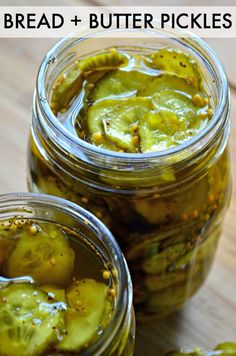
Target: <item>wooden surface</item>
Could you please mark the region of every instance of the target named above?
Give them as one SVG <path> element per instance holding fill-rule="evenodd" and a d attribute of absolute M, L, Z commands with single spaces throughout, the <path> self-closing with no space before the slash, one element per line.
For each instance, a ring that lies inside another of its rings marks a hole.
<path fill-rule="evenodd" d="M 230 340 L 236 341 L 236 285 L 235 281 L 236 271 L 236 191 L 234 187 L 231 206 L 226 218 L 224 231 L 213 268 L 205 285 L 186 306 L 183 311 L 171 316 L 167 319 L 137 328 L 137 356 L 144 356 L 162 355 L 162 352 L 177 347 L 189 347 L 202 346 L 208 348 L 212 347 L 219 342 Z M 0 175 L 0 193 L 26 190 L 26 149 L 32 98 L 37 70 L 43 56 L 55 40 L 0 39 L 0 150 L 1 154 Z M 236 177 L 236 127 L 234 119 L 236 115 L 236 91 L 232 90 L 232 125 L 230 147 L 231 145 L 232 175 Z M 41 4 L 47 2 L 41 0 Z"/>

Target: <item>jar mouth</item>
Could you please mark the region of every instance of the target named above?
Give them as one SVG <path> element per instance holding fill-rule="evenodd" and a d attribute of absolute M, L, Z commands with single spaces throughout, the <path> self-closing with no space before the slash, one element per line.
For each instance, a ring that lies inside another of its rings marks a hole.
<path fill-rule="evenodd" d="M 38 207 L 43 208 L 45 212 L 43 218 L 44 221 L 50 221 L 50 213 L 47 218 L 47 213 L 48 209 L 51 209 L 62 212 L 71 217 L 82 225 L 86 225 L 86 228 L 91 229 L 101 241 L 103 246 L 105 246 L 110 256 L 114 257 L 114 262 L 118 278 L 123 283 L 117 283 L 117 297 L 115 311 L 111 320 L 108 326 L 95 342 L 85 350 L 86 355 L 103 354 L 119 332 L 127 315 L 127 311 L 131 313 L 132 303 L 132 287 L 131 280 L 126 262 L 122 253 L 114 237 L 105 225 L 95 216 L 81 207 L 64 199 L 43 194 L 29 193 L 10 193 L 6 194 L 0 195 L 0 217 L 8 219 L 11 217 L 18 217 L 28 219 L 40 220 L 41 219 L 34 216 L 33 209 Z"/>
<path fill-rule="evenodd" d="M 49 128 L 54 131 L 59 140 L 56 144 L 64 146 L 62 142 L 66 143 L 65 147 L 73 146 L 73 152 L 76 157 L 76 151 L 82 151 L 88 155 L 99 155 L 105 159 L 113 159 L 117 161 L 125 161 L 130 162 L 151 159 L 163 159 L 183 152 L 193 148 L 201 142 L 206 145 L 206 139 L 216 129 L 217 124 L 224 125 L 225 111 L 229 109 L 227 102 L 229 94 L 227 77 L 221 62 L 215 53 L 202 39 L 195 35 L 186 32 L 182 30 L 171 31 L 171 38 L 169 31 L 157 27 L 153 30 L 124 30 L 128 32 L 135 33 L 137 38 L 137 32 L 143 33 L 141 31 L 150 32 L 150 36 L 154 34 L 158 39 L 163 37 L 174 40 L 178 43 L 190 48 L 195 53 L 199 56 L 204 65 L 209 67 L 212 73 L 216 75 L 219 81 L 217 92 L 218 101 L 212 118 L 207 126 L 192 138 L 174 147 L 164 150 L 154 152 L 142 153 L 133 153 L 117 152 L 101 148 L 91 144 L 81 139 L 67 130 L 64 126 L 60 124 L 58 120 L 51 110 L 47 99 L 46 86 L 46 76 L 49 64 L 55 62 L 60 54 L 65 52 L 69 47 L 76 43 L 80 43 L 92 37 L 90 33 L 79 33 L 76 35 L 66 37 L 57 42 L 46 55 L 40 67 L 37 78 L 36 90 L 36 94 L 39 99 L 38 104 L 41 111 Z M 96 35 L 106 37 L 107 31 L 103 30 L 93 33 L 94 38 Z M 108 30 L 111 31 L 121 31 L 119 30 Z"/>

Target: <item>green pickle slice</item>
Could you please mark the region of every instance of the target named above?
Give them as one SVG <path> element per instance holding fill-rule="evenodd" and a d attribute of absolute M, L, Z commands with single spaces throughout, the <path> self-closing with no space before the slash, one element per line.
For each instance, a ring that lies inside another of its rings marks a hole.
<path fill-rule="evenodd" d="M 116 147 L 132 152 L 138 151 L 139 140 L 135 132 L 134 126 L 142 116 L 152 109 L 153 105 L 149 98 L 130 98 L 126 100 L 102 100 L 93 105 L 88 112 L 88 130 L 91 136 L 91 141 L 95 143 L 99 134 L 105 138 L 101 139 L 101 143 L 96 145 L 101 145 L 106 149 L 106 142 L 111 142 L 116 145 Z"/>
<path fill-rule="evenodd" d="M 138 214 L 145 218 L 146 221 L 153 225 L 159 224 L 164 224 L 172 222 L 179 221 L 182 223 L 186 221 L 189 222 L 193 221 L 198 217 L 205 214 L 204 208 L 206 203 L 205 198 L 208 194 L 209 190 L 211 186 L 207 179 L 202 179 L 197 182 L 198 195 L 191 185 L 186 189 L 181 190 L 175 195 L 175 199 L 162 197 L 161 196 L 156 198 L 143 200 L 141 199 L 134 200 L 135 211 L 136 210 Z M 171 175 L 171 172 L 166 172 L 166 181 L 170 181 L 174 179 Z"/>
<path fill-rule="evenodd" d="M 173 135 L 177 132 L 181 125 L 178 120 L 178 118 L 173 112 L 166 110 L 161 110 L 158 112 L 150 112 L 140 120 L 139 127 L 138 131 L 140 139 L 140 144 L 141 152 L 153 152 L 169 148 L 174 146 L 174 142 Z"/>
<path fill-rule="evenodd" d="M 67 334 L 63 339 L 63 340 L 58 346 L 58 350 L 69 351 L 80 351 L 91 339 L 97 335 L 102 323 L 102 321 L 111 310 L 111 306 L 106 302 L 107 292 L 107 286 L 104 284 L 91 279 L 84 279 L 74 283 L 68 290 L 66 294 L 70 309 L 68 311 L 66 318 L 66 324 Z M 110 308 L 107 309 L 108 304 Z"/>
<path fill-rule="evenodd" d="M 150 86 L 150 82 L 152 79 L 152 77 L 140 71 L 136 70 L 124 71 L 126 70 L 117 70 L 111 72 L 104 76 L 101 80 L 97 82 L 94 88 L 89 97 L 89 100 L 93 102 L 106 98 L 119 98 L 117 97 L 126 98 L 132 96 L 146 96 L 151 95 L 151 91 L 149 94 Z"/>
<path fill-rule="evenodd" d="M 74 267 L 74 250 L 69 246 L 69 242 L 64 234 L 60 229 L 44 224 L 43 228 L 36 225 L 22 227 L 21 237 L 9 257 L 6 265 L 6 269 L 5 273 L 7 277 L 18 277 L 23 275 L 29 275 L 33 277 L 37 283 L 50 284 L 65 284 L 69 279 Z"/>
<path fill-rule="evenodd" d="M 83 75 L 87 75 L 89 73 L 99 71 L 108 71 L 113 70 L 127 62 L 127 60 L 126 56 L 120 53 L 114 48 L 113 48 L 107 53 L 101 53 L 92 57 L 89 57 L 82 60 L 78 62 L 77 66 Z"/>
<path fill-rule="evenodd" d="M 218 345 L 217 346 L 215 349 L 215 350 L 230 351 L 234 351 L 236 354 L 236 343 L 234 342 L 225 342 L 227 343 L 222 343 Z"/>
<path fill-rule="evenodd" d="M 58 113 L 56 112 L 60 111 L 65 108 L 69 105 L 72 99 L 76 94 L 76 93 L 82 89 L 82 86 L 83 80 L 78 71 L 78 69 L 73 69 L 75 70 L 70 71 L 68 75 L 64 75 L 59 79 L 59 83 L 56 87 L 53 92 L 51 101 L 50 106 L 53 112 Z"/>
<path fill-rule="evenodd" d="M 67 73 L 62 73 L 58 80 L 54 89 L 51 101 L 51 108 L 55 113 L 65 108 L 69 105 L 73 98 L 82 88 L 84 78 L 91 74 L 91 73 L 99 71 L 99 72 L 112 70 L 116 68 L 125 63 L 127 57 L 121 54 L 117 50 L 113 49 L 108 53 L 102 53 L 90 58 L 86 58 L 77 62 L 75 68 Z"/>
<path fill-rule="evenodd" d="M 166 74 L 154 73 L 157 75 L 152 75 L 146 72 L 142 72 L 141 69 L 131 70 L 129 71 L 124 69 L 115 70 L 102 77 L 96 84 L 94 88 L 91 92 L 88 99 L 91 103 L 106 98 L 126 98 L 131 96 L 146 97 L 150 97 L 162 90 L 171 89 L 193 96 L 198 93 L 198 89 L 190 85 L 182 78 Z"/>
<path fill-rule="evenodd" d="M 155 67 L 156 68 L 170 75 L 175 75 L 186 80 L 189 84 L 194 86 L 199 87 L 201 81 L 201 77 L 199 71 L 196 61 L 187 53 L 185 53 L 181 50 L 172 48 L 164 48 L 161 49 L 151 56 L 152 62 Z"/>
<path fill-rule="evenodd" d="M 34 286 L 21 284 L 22 285 L 13 285 L 0 289 L 0 354 L 10 356 L 20 355 L 24 356 L 45 354 L 48 347 L 54 345 L 58 340 L 64 326 L 64 315 L 66 307 L 65 303 L 51 303 L 48 299 L 47 294 Z"/>

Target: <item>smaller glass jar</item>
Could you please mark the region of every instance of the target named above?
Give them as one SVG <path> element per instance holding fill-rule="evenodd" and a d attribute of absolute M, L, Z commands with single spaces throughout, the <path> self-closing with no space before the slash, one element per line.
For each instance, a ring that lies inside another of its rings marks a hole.
<path fill-rule="evenodd" d="M 6 234 L 12 230 L 17 231 L 13 222 L 22 223 L 44 224 L 46 223 L 59 225 L 68 232 L 67 238 L 71 246 L 76 242 L 76 238 L 81 252 L 81 246 L 85 246 L 86 240 L 86 247 L 97 258 L 99 257 L 112 273 L 112 287 L 115 292 L 115 296 L 110 320 L 101 332 L 89 346 L 86 345 L 84 350 L 77 352 L 71 352 L 70 355 L 121 355 L 128 356 L 133 355 L 134 348 L 135 326 L 134 314 L 132 307 L 132 286 L 128 268 L 120 249 L 110 231 L 94 216 L 90 213 L 74 204 L 62 199 L 45 195 L 41 195 L 26 193 L 0 195 L 0 244 L 6 243 L 7 238 Z M 21 269 L 21 261 L 15 260 L 13 264 L 14 269 Z M 53 351 L 49 355 L 63 355 L 64 352 Z M 8 224 L 10 224 L 8 229 L 2 228 Z M 0 254 L 0 263 L 2 260 L 2 254 Z M 80 260 L 83 255 L 80 251 Z M 75 259 L 75 264 L 80 261 Z M 2 286 L 2 276 L 1 278 L 0 283 Z M 1 352 L 1 341 L 0 343 L 0 354 Z M 16 234 L 16 238 L 20 237 Z M 61 253 L 65 250 L 61 249 Z M 83 267 L 87 267 L 86 263 Z M 41 267 L 43 268 L 43 261 Z"/>

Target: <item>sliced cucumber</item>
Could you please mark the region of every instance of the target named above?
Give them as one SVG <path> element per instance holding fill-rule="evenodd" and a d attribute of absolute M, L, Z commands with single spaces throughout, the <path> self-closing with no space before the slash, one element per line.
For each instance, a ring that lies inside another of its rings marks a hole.
<path fill-rule="evenodd" d="M 161 90 L 153 95 L 153 101 L 155 105 L 158 109 L 168 109 L 175 113 L 181 118 L 185 118 L 189 120 L 189 124 L 193 122 L 194 118 L 196 119 L 197 117 L 197 112 L 199 108 L 199 107 L 194 104 L 191 97 L 185 93 L 182 93 L 177 90 L 169 89 L 165 89 Z M 195 121 L 199 121 L 200 120 L 195 120 Z"/>
<path fill-rule="evenodd" d="M 149 82 L 147 85 L 143 86 L 142 90 L 140 91 L 140 95 L 147 96 L 152 96 L 162 91 L 167 90 L 173 91 L 185 94 L 192 98 L 194 95 L 199 93 L 199 89 L 195 88 L 195 87 L 188 84 L 187 83 L 183 78 L 173 75 L 169 75 L 164 72 L 162 75 L 149 78 Z"/>
<path fill-rule="evenodd" d="M 199 71 L 198 66 L 196 62 L 189 54 L 182 51 L 182 50 L 171 48 L 163 48 L 158 51 L 151 56 L 154 67 L 162 71 L 166 74 L 175 75 L 186 80 L 186 82 L 195 87 L 200 87 L 201 77 Z"/>
<path fill-rule="evenodd" d="M 140 144 L 142 152 L 146 152 L 157 151 L 169 148 L 190 139 L 193 136 L 197 134 L 199 130 L 204 128 L 207 123 L 207 116 L 204 120 L 200 120 L 198 116 L 198 110 L 199 108 L 194 105 L 191 98 L 177 91 L 168 89 L 164 89 L 154 94 L 152 100 L 155 110 L 151 111 L 140 120 L 139 127 Z"/>
<path fill-rule="evenodd" d="M 47 194 L 52 195 L 66 199 L 67 197 L 65 186 L 63 191 L 63 185 L 56 177 L 48 175 L 49 176 L 43 176 L 38 178 L 37 181 L 37 186 L 40 192 Z"/>
<path fill-rule="evenodd" d="M 117 95 L 121 97 L 126 98 L 130 96 L 143 95 L 143 91 L 147 91 L 150 86 L 150 81 L 151 83 L 152 78 L 151 76 L 136 70 L 127 71 L 121 70 L 117 70 L 106 75 L 98 82 L 97 82 L 95 87 L 91 93 L 89 99 L 94 102 L 100 99 L 108 98 L 112 99 L 117 98 Z"/>
<path fill-rule="evenodd" d="M 218 345 L 215 349 L 216 350 L 221 350 L 226 352 L 227 351 L 232 351 L 232 353 L 235 352 L 236 354 L 236 343 L 230 342 L 226 342 L 228 343 L 222 343 Z"/>
<path fill-rule="evenodd" d="M 90 102 L 95 102 L 95 101 L 107 98 L 113 99 L 119 97 L 127 98 L 128 97 L 142 96 L 144 97 L 148 96 L 150 97 L 159 92 L 167 89 L 184 93 L 188 94 L 191 98 L 199 92 L 196 88 L 186 83 L 184 79 L 176 76 L 165 74 L 158 76 L 152 76 L 142 72 L 135 70 L 126 71 L 124 70 L 117 70 L 107 74 L 101 80 L 97 81 L 95 88 L 91 92 L 89 98 Z"/>
<path fill-rule="evenodd" d="M 168 266 L 169 266 L 177 261 L 186 254 L 187 249 L 186 248 L 186 244 L 184 243 L 180 243 L 170 247 L 169 247 L 160 252 L 158 252 L 152 256 L 150 257 L 148 256 L 144 261 L 142 265 L 143 269 L 145 272 L 150 274 L 165 273 Z"/>
<path fill-rule="evenodd" d="M 190 186 L 169 198 L 163 198 L 161 197 L 153 199 L 145 200 L 134 200 L 135 210 L 146 219 L 149 223 L 154 224 L 166 224 L 170 222 L 185 221 L 189 222 L 204 215 L 208 206 L 207 203 L 207 199 L 210 187 L 210 186 L 206 177 L 199 180 L 196 187 Z M 171 181 L 171 174 L 168 179 Z"/>
<path fill-rule="evenodd" d="M 140 121 L 138 131 L 140 139 L 140 144 L 141 152 L 151 152 L 160 151 L 175 146 L 173 135 L 180 130 L 182 125 L 178 118 L 175 114 L 170 111 L 166 110 L 161 110 L 158 112 L 153 111 L 144 116 Z"/>
<path fill-rule="evenodd" d="M 107 308 L 107 286 L 104 284 L 91 279 L 85 279 L 75 283 L 67 292 L 67 298 L 70 308 L 67 313 L 66 324 L 67 335 L 63 338 L 62 342 L 58 344 L 58 349 L 62 351 L 78 351 L 85 347 L 91 340 L 97 336 L 102 324 L 104 318 L 107 318 L 107 314 L 111 312 L 111 305 L 109 311 Z"/>
<path fill-rule="evenodd" d="M 111 143 L 117 146 L 118 148 L 126 150 L 129 152 L 138 152 L 138 141 L 134 139 L 134 134 L 132 130 L 132 125 L 139 121 L 139 119 L 153 108 L 151 100 L 147 98 L 138 97 L 140 98 L 134 98 L 111 100 L 102 100 L 93 105 L 88 112 L 88 129 L 91 141 L 95 144 L 99 145 L 105 142 L 103 141 L 97 143 L 94 139 L 94 134 L 101 133 L 105 139 L 105 141 Z"/>
<path fill-rule="evenodd" d="M 64 303 L 49 303 L 47 294 L 31 285 L 11 285 L 0 290 L 0 354 L 6 356 L 13 356 L 20 355 L 22 356 L 46 354 L 45 351 L 58 342 L 59 337 L 64 327 L 64 315 L 66 307 Z"/>
<path fill-rule="evenodd" d="M 86 77 L 92 73 L 97 71 L 101 72 L 115 69 L 126 62 L 127 58 L 114 49 L 108 53 L 103 53 L 95 56 L 89 57 L 79 61 L 78 62 L 73 70 L 69 71 L 68 74 L 62 73 L 58 80 L 54 89 L 51 102 L 51 106 L 52 110 L 56 113 L 62 109 L 66 109 L 72 100 L 79 92 L 82 88 L 84 77 Z"/>
<path fill-rule="evenodd" d="M 141 200 L 134 200 L 134 204 L 135 210 L 151 224 L 164 224 L 169 222 L 175 214 L 177 206 L 176 201 L 172 199 L 158 198 L 154 199 L 146 200 L 139 199 Z"/>
<path fill-rule="evenodd" d="M 194 186 L 190 185 L 186 190 L 181 191 L 179 195 L 176 198 L 177 205 L 176 208 L 176 216 L 180 218 L 183 214 L 187 214 L 189 220 L 194 219 L 194 212 L 196 212 L 199 217 L 204 215 L 208 206 L 207 198 L 210 187 L 209 183 L 206 177 L 204 177 L 197 181 L 198 182 Z"/>
<path fill-rule="evenodd" d="M 200 111 L 198 106 L 196 106 L 193 101 L 191 96 L 178 90 L 168 89 L 164 89 L 153 95 L 153 102 L 156 108 L 160 110 L 166 110 L 171 113 L 175 114 L 178 122 L 178 127 L 173 123 L 173 132 L 177 137 L 176 132 L 180 134 L 181 143 L 182 142 L 191 138 L 191 136 L 195 135 L 206 126 L 209 120 L 209 116 L 208 111 L 209 107 L 208 104 L 205 104 L 202 98 L 203 103 Z M 207 115 L 201 118 L 201 113 L 203 112 Z M 176 143 L 180 144 L 178 141 Z M 168 127 L 172 127 L 171 125 Z"/>
<path fill-rule="evenodd" d="M 82 77 L 81 77 L 79 69 L 76 68 L 76 69 L 71 70 L 66 76 L 63 72 L 60 77 L 53 91 L 53 93 L 50 105 L 53 112 L 56 113 L 62 109 L 67 108 L 74 96 L 81 90 L 83 81 Z"/>
<path fill-rule="evenodd" d="M 87 75 L 92 72 L 101 71 L 108 71 L 113 70 L 126 63 L 128 58 L 124 55 L 120 53 L 114 48 L 109 52 L 105 53 L 101 53 L 97 55 L 85 58 L 85 59 L 80 60 L 77 64 L 77 66 L 82 74 L 86 76 Z"/>
<path fill-rule="evenodd" d="M 10 255 L 6 267 L 6 276 L 11 277 L 16 277 L 24 275 L 30 275 L 38 284 L 49 284 L 64 285 L 70 277 L 74 267 L 74 251 L 69 245 L 68 241 L 64 233 L 55 225 L 45 223 L 38 226 L 38 231 L 35 235 L 30 232 L 30 226 L 23 226 L 21 236 L 14 249 Z"/>

